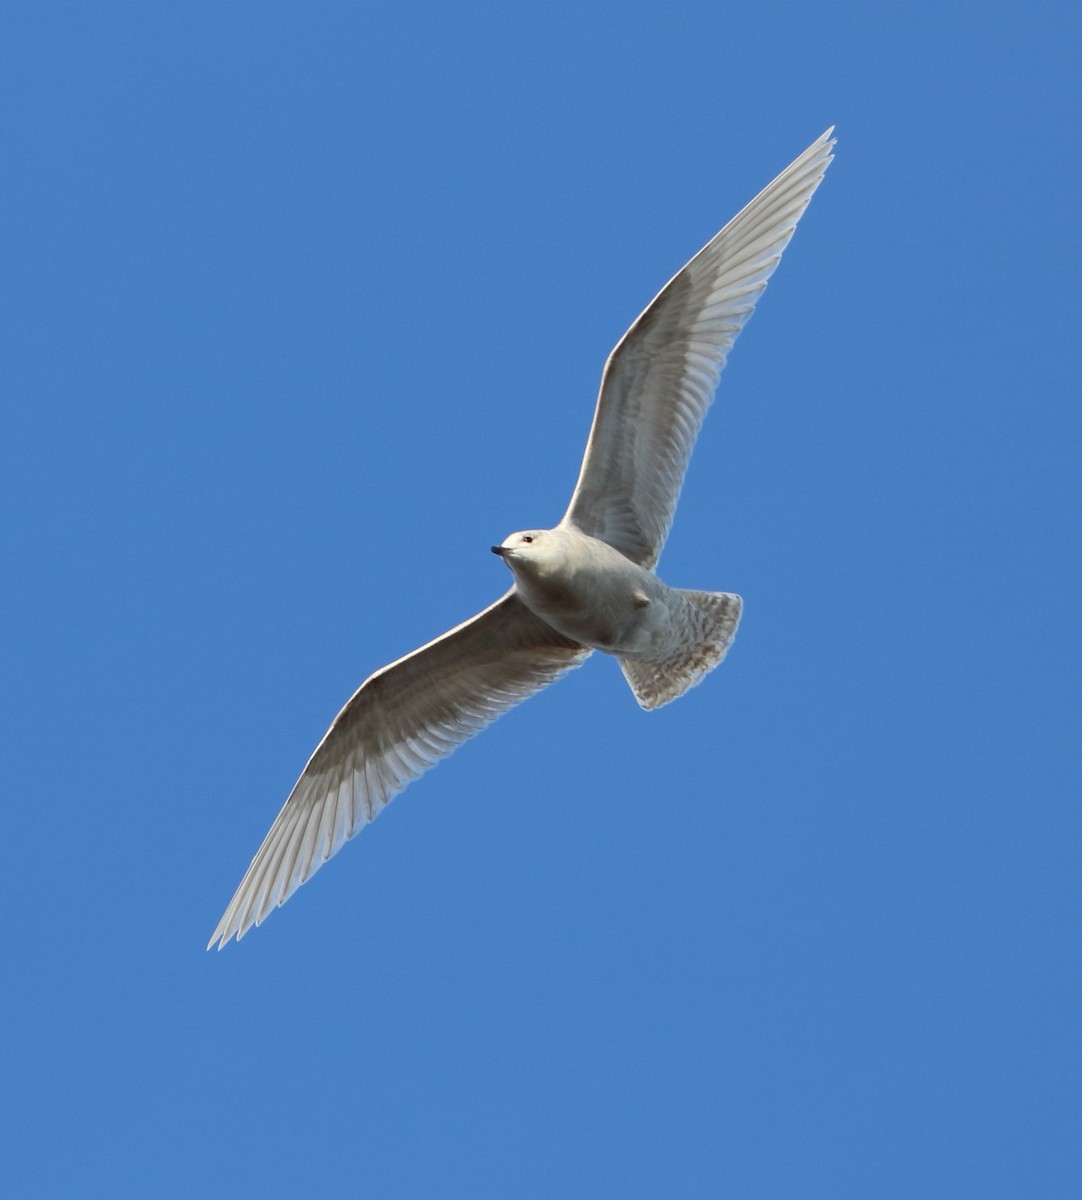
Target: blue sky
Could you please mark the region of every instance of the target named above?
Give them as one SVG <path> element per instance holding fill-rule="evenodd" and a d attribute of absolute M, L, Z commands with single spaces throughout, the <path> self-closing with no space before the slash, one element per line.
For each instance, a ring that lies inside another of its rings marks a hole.
<path fill-rule="evenodd" d="M 1063 1197 L 1079 1195 L 1078 690 L 1078 13 L 1072 5 L 617 4 L 567 5 L 9 4 L 0 49 L 2 396 L 0 459 L 6 965 L 1 1017 L 8 1190 L 26 1196 L 727 1197 Z M 591 663 L 502 720 L 409 791 L 263 927 L 219 955 L 202 948 L 298 771 L 337 708 L 368 673 L 478 610 L 507 585 L 489 546 L 513 529 L 555 522 L 574 483 L 604 356 L 659 285 L 828 124 L 838 125 L 837 158 L 732 358 L 695 454 L 661 573 L 672 584 L 741 592 L 746 616 L 726 665 L 674 706 L 642 714 L 613 662 Z"/>

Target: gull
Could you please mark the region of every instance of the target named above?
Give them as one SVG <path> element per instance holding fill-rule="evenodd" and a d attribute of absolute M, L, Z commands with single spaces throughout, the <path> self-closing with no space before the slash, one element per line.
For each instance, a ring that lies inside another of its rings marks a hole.
<path fill-rule="evenodd" d="M 698 252 L 663 288 L 620 340 L 607 360 L 581 470 L 567 512 L 554 528 L 514 532 L 492 549 L 510 569 L 513 585 L 498 601 L 450 631 L 369 676 L 339 713 L 311 757 L 245 874 L 208 945 L 221 947 L 258 925 L 410 783 L 499 716 L 585 661 L 595 649 L 616 657 L 638 703 L 649 711 L 677 698 L 723 660 L 738 625 L 742 600 L 735 594 L 670 588 L 654 570 L 668 534 L 694 442 L 715 392 L 727 354 L 751 314 L 832 158 L 833 128 L 827 130 Z"/>

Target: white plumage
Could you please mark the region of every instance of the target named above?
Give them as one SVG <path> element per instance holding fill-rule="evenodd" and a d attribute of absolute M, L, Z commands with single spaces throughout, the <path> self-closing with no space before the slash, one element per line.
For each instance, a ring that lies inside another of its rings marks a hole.
<path fill-rule="evenodd" d="M 209 943 L 220 947 L 263 921 L 405 786 L 509 709 L 579 664 L 595 649 L 617 656 L 640 705 L 649 709 L 674 699 L 723 659 L 740 617 L 740 599 L 734 595 L 668 588 L 653 572 L 671 524 L 690 454 L 730 348 L 743 327 L 831 160 L 832 130 L 828 130 L 733 219 L 666 285 L 625 334 L 608 359 L 582 467 L 568 510 L 556 528 L 511 534 L 496 550 L 511 569 L 515 582 L 508 594 L 476 616 L 369 677 L 346 704 L 316 749 L 240 883 Z"/>

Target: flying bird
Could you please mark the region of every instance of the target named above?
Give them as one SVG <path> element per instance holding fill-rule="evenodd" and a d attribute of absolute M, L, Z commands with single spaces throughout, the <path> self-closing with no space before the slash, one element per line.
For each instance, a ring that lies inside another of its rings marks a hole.
<path fill-rule="evenodd" d="M 511 590 L 481 613 L 370 676 L 345 705 L 315 750 L 250 865 L 207 947 L 238 939 L 280 905 L 406 786 L 499 716 L 586 660 L 595 649 L 616 657 L 638 703 L 650 710 L 674 700 L 723 660 L 738 625 L 742 600 L 735 594 L 670 588 L 654 570 L 669 531 L 691 451 L 731 346 L 746 322 L 832 159 L 833 132 L 830 128 L 759 194 L 672 278 L 626 332 L 605 363 L 596 410 L 578 480 L 566 513 L 554 528 L 514 532 L 492 549 L 512 572 Z"/>

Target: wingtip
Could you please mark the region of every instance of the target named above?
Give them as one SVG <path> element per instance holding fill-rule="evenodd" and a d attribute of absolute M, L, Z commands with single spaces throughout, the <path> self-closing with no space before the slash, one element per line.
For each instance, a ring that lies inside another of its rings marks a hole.
<path fill-rule="evenodd" d="M 835 134 L 835 126 L 831 125 L 799 156 L 793 166 L 802 163 L 806 166 L 813 166 L 817 169 L 820 180 L 832 161 L 834 157 L 833 152 L 837 142 Z"/>
<path fill-rule="evenodd" d="M 814 141 L 805 153 L 817 157 L 821 155 L 828 164 L 833 159 L 833 151 L 837 143 L 835 132 L 836 127 L 832 124 Z"/>
<path fill-rule="evenodd" d="M 226 917 L 222 918 L 211 937 L 206 947 L 207 951 L 216 948 L 219 952 L 234 938 L 239 941 L 245 930 L 238 929 L 235 923 L 228 921 Z"/>

